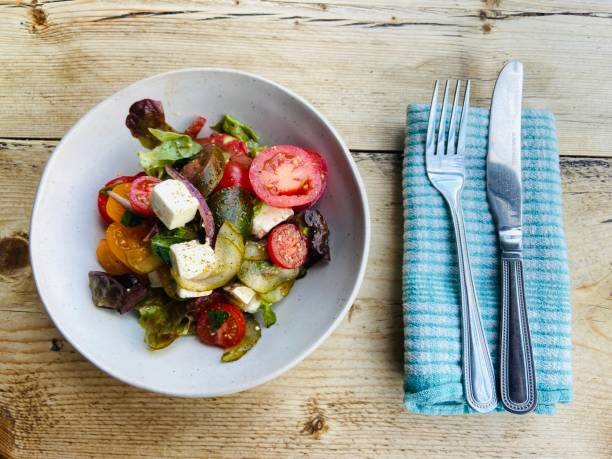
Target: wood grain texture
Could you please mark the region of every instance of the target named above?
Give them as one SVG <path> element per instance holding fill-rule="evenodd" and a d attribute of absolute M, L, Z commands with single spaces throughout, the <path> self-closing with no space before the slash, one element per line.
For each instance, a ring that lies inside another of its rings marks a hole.
<path fill-rule="evenodd" d="M 612 150 L 609 145 L 612 119 L 610 68 L 612 64 L 612 4 L 608 1 L 432 0 L 420 3 L 407 0 L 263 0 L 157 1 L 0 0 L 0 241 L 0 458 L 319 457 L 323 458 L 494 457 L 608 458 L 612 456 L 612 245 Z M 35 292 L 27 256 L 29 215 L 40 173 L 59 138 L 89 108 L 123 86 L 148 75 L 185 66 L 224 66 L 255 72 L 287 86 L 306 97 L 334 123 L 352 149 L 366 185 L 372 212 L 372 250 L 362 291 L 342 325 L 315 353 L 285 375 L 259 388 L 232 396 L 202 400 L 186 400 L 147 393 L 113 380 L 82 358 L 61 336 L 47 316 Z M 575 402 L 559 408 L 557 416 L 424 417 L 411 414 L 402 408 L 401 235 L 400 155 L 407 102 L 428 102 L 433 78 L 470 77 L 474 82 L 473 105 L 487 105 L 498 69 L 509 56 L 526 62 L 525 106 L 550 109 L 557 115 L 562 155 L 565 223 L 572 279 Z"/>
<path fill-rule="evenodd" d="M 402 408 L 402 343 L 400 275 L 401 213 L 399 152 L 353 152 L 372 203 L 373 240 L 366 281 L 350 313 L 338 330 L 311 356 L 287 374 L 259 388 L 232 396 L 205 400 L 186 400 L 147 393 L 113 380 L 86 361 L 57 333 L 36 297 L 28 267 L 5 267 L 0 285 L 0 449 L 0 454 L 10 458 L 39 458 L 280 457 L 371 458 L 384 457 L 520 457 L 524 456 L 605 458 L 612 454 L 609 438 L 612 427 L 610 376 L 612 372 L 610 342 L 612 338 L 610 250 L 612 231 L 609 198 L 612 188 L 612 159 L 563 158 L 562 165 L 566 224 L 573 284 L 575 402 L 559 408 L 556 417 L 516 417 L 508 415 L 481 417 L 431 417 L 411 415 Z M 14 141 L 0 139 L 0 185 L 5 192 L 0 197 L 1 242 L 15 236 L 27 238 L 28 215 L 19 209 L 29 209 L 40 172 L 55 143 L 51 141 Z"/>
<path fill-rule="evenodd" d="M 612 3 L 606 0 L 585 2 L 538 2 L 498 0 L 450 2 L 439 0 L 422 3 L 406 0 L 349 1 L 231 0 L 194 1 L 5 1 L 0 2 L 0 65 L 2 69 L 1 100 L 8 101 L 0 106 L 1 135 L 22 138 L 60 137 L 88 108 L 128 83 L 165 70 L 193 66 L 233 67 L 254 72 L 287 85 L 314 103 L 337 126 L 351 148 L 378 150 L 401 150 L 405 105 L 410 102 L 428 102 L 433 78 L 472 78 L 474 104 L 487 105 L 495 78 L 503 62 L 510 57 L 521 59 L 526 65 L 525 106 L 552 110 L 558 118 L 562 151 L 570 155 L 607 156 L 608 134 L 612 129 L 612 106 L 606 102 L 612 88 L 609 72 L 612 63 Z"/>

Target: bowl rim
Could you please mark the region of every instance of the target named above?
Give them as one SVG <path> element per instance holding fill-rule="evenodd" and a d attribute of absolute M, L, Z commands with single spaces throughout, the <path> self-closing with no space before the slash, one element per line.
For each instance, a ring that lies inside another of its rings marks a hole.
<path fill-rule="evenodd" d="M 248 72 L 236 69 L 217 67 L 188 67 L 163 72 L 141 79 L 121 88 L 105 98 L 87 111 L 64 135 L 53 151 L 45 166 L 36 190 L 29 226 L 29 252 L 31 268 L 36 291 L 50 319 L 66 340 L 85 358 L 96 367 L 112 377 L 126 384 L 144 390 L 168 396 L 199 398 L 222 396 L 242 392 L 257 387 L 278 377 L 291 369 L 306 358 L 326 340 L 339 326 L 358 295 L 365 276 L 370 246 L 370 212 L 364 184 L 355 162 L 347 146 L 332 124 L 308 101 L 291 90 L 267 78 Z M 50 172 L 58 158 L 55 153 L 61 150 L 67 141 L 96 110 L 124 92 L 149 80 L 161 79 L 170 75 L 189 72 L 220 73 L 237 74 L 260 81 L 276 88 L 297 100 L 324 123 L 340 146 L 348 161 L 352 175 L 357 184 L 364 220 L 364 241 L 362 249 L 359 269 L 356 280 L 339 314 L 318 339 L 283 366 L 274 371 L 255 379 L 245 379 L 245 382 L 234 385 L 231 389 L 188 393 L 150 387 L 144 382 L 130 380 L 114 369 L 97 361 L 89 352 L 81 348 L 54 316 L 52 307 L 47 304 L 40 280 L 43 275 L 42 267 L 38 267 L 38 258 L 34 255 L 37 245 L 37 235 L 40 230 L 36 230 L 37 215 L 40 211 L 40 202 L 49 178 Z"/>

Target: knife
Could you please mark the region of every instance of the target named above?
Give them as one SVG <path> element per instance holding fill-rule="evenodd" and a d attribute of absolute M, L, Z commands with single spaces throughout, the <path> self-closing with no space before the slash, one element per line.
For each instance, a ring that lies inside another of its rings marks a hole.
<path fill-rule="evenodd" d="M 518 61 L 510 61 L 503 68 L 496 82 L 491 105 L 486 176 L 488 203 L 497 227 L 500 245 L 502 278 L 502 300 L 500 338 L 500 389 L 502 403 L 507 411 L 518 414 L 528 413 L 534 409 L 537 403 L 535 373 L 524 290 L 522 247 L 522 190 L 521 167 L 521 106 L 523 78 L 523 64 Z"/>

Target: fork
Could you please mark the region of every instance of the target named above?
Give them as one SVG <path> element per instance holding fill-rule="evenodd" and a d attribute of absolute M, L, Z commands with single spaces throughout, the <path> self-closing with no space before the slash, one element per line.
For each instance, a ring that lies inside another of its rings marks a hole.
<path fill-rule="evenodd" d="M 435 83 L 428 123 L 426 142 L 426 167 L 429 180 L 445 199 L 451 214 L 455 235 L 459 266 L 461 292 L 462 354 L 463 381 L 465 394 L 468 405 L 475 410 L 482 413 L 492 411 L 497 405 L 497 399 L 494 372 L 481 319 L 472 275 L 466 238 L 461 198 L 465 180 L 465 147 L 467 124 L 469 109 L 470 81 L 467 80 L 458 134 L 456 127 L 457 103 L 460 93 L 461 82 L 457 81 L 448 131 L 448 142 L 446 132 L 449 83 L 447 79 L 436 139 L 437 98 L 439 82 Z"/>

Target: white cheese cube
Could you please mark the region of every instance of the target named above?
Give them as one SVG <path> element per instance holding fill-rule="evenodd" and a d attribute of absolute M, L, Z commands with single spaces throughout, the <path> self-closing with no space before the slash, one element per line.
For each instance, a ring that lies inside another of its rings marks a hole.
<path fill-rule="evenodd" d="M 172 266 L 180 277 L 187 280 L 192 279 L 203 274 L 209 273 L 216 268 L 216 259 L 214 251 L 209 244 L 202 244 L 196 240 L 192 240 L 186 242 L 170 245 L 170 257 Z"/>
<path fill-rule="evenodd" d="M 151 202 L 152 210 L 168 229 L 174 229 L 183 226 L 194 218 L 198 208 L 198 201 L 189 191 L 183 183 L 177 180 L 164 180 L 153 188 L 151 195 Z"/>
<path fill-rule="evenodd" d="M 202 292 L 188 290 L 183 288 L 179 286 L 176 291 L 177 295 L 181 298 L 194 298 L 206 296 L 210 295 L 213 291 L 212 290 L 208 291 L 200 291 Z"/>
<path fill-rule="evenodd" d="M 252 222 L 252 233 L 255 237 L 262 238 L 273 228 L 280 223 L 290 218 L 294 213 L 291 208 L 279 208 L 267 205 L 262 203 L 260 208 L 255 211 Z"/>
<path fill-rule="evenodd" d="M 242 309 L 245 309 L 256 295 L 256 292 L 250 288 L 240 283 L 235 283 L 224 287 L 224 290 L 230 294 L 233 299 L 237 301 Z"/>
<path fill-rule="evenodd" d="M 150 287 L 153 288 L 158 288 L 162 287 L 162 285 L 160 277 L 158 271 L 153 271 L 149 273 L 148 274 L 148 278 L 150 283 Z"/>
<path fill-rule="evenodd" d="M 253 314 L 258 311 L 261 305 L 261 301 L 259 298 L 259 296 L 255 296 L 248 304 L 244 309 L 245 312 L 251 313 Z"/>

